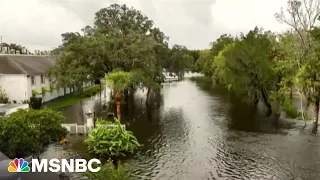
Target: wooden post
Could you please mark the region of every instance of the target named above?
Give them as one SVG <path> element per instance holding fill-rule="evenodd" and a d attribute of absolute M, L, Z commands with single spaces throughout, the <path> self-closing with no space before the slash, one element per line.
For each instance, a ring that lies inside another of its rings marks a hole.
<path fill-rule="evenodd" d="M 121 96 L 119 91 L 117 89 L 115 92 L 115 99 L 116 103 L 117 115 L 119 122 L 121 118 Z"/>

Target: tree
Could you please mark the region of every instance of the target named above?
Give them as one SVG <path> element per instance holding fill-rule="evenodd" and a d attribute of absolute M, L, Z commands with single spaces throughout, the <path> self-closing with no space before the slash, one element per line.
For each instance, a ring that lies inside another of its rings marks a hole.
<path fill-rule="evenodd" d="M 288 4 L 287 13 L 281 9 L 280 13 L 275 14 L 276 19 L 280 22 L 289 25 L 299 37 L 298 41 L 299 45 L 299 49 L 296 49 L 299 53 L 297 64 L 298 68 L 297 85 L 299 91 L 305 95 L 309 101 L 313 104 L 314 108 L 314 121 L 317 128 L 319 115 L 320 94 L 319 77 L 318 73 L 319 69 L 316 69 L 317 67 L 315 59 L 317 59 L 313 50 L 316 48 L 315 42 L 313 39 L 311 32 L 316 23 L 316 21 L 320 14 L 320 6 L 319 1 L 315 0 L 309 0 L 311 1 L 303 0 L 288 0 Z"/>
<path fill-rule="evenodd" d="M 213 74 L 213 69 L 212 67 L 214 59 L 213 53 L 209 50 L 205 49 L 200 51 L 200 56 L 196 63 L 196 68 L 200 70 L 200 72 L 204 73 L 207 76 L 212 76 Z"/>
<path fill-rule="evenodd" d="M 217 56 L 219 53 L 219 52 L 223 50 L 225 46 L 226 46 L 233 43 L 235 38 L 230 35 L 224 34 L 222 35 L 215 41 L 210 43 L 211 48 L 210 49 L 211 52 L 213 56 Z"/>
<path fill-rule="evenodd" d="M 187 70 L 191 70 L 194 60 L 193 56 L 191 56 L 189 50 L 184 46 L 178 45 L 174 45 L 171 50 L 171 55 L 169 69 L 170 72 L 174 72 L 181 80 L 184 76 L 184 74 Z"/>
<path fill-rule="evenodd" d="M 146 84 L 148 89 L 154 83 L 161 83 L 162 75 L 162 59 L 167 56 L 167 37 L 157 28 L 153 27 L 153 22 L 150 20 L 139 11 L 133 8 L 129 8 L 125 5 L 114 4 L 106 8 L 99 10 L 95 15 L 95 20 L 94 27 L 87 26 L 82 29 L 83 35 L 79 33 L 67 33 L 63 34 L 63 44 L 56 52 L 58 55 L 58 60 L 55 67 L 51 70 L 50 75 L 52 80 L 61 86 L 81 86 L 83 82 L 99 79 L 103 77 L 114 69 L 120 69 L 126 72 L 130 72 L 132 70 L 139 71 L 150 80 L 154 81 Z"/>
<path fill-rule="evenodd" d="M 115 95 L 115 100 L 117 107 L 117 116 L 120 121 L 121 119 L 121 114 L 120 109 L 121 105 L 121 92 L 130 87 L 131 87 L 132 83 L 132 77 L 130 73 L 128 72 L 121 71 L 117 70 L 115 70 L 113 71 L 107 75 L 106 76 L 106 82 L 107 86 L 114 90 Z"/>
<path fill-rule="evenodd" d="M 211 48 L 208 50 L 203 50 L 200 52 L 200 56 L 196 64 L 196 67 L 203 73 L 207 76 L 212 76 L 214 73 L 214 68 L 212 65 L 215 58 L 225 47 L 233 43 L 234 41 L 234 37 L 230 36 L 232 35 L 223 34 L 215 41 L 210 43 Z"/>
<path fill-rule="evenodd" d="M 272 112 L 272 107 L 270 97 L 270 93 L 276 89 L 276 79 L 272 64 L 273 60 L 271 55 L 273 51 L 273 45 L 268 32 L 263 32 L 262 29 L 255 28 L 245 35 L 243 35 L 231 45 L 225 47 L 216 58 L 213 65 L 216 71 L 216 77 L 230 89 L 240 97 L 252 101 L 256 103 L 258 99 L 262 100 L 268 109 L 268 117 Z"/>
<path fill-rule="evenodd" d="M 140 64 L 139 68 L 141 69 L 156 82 L 163 74 L 158 72 L 162 70 L 161 65 L 163 64 L 162 61 L 168 57 L 168 45 L 167 41 L 168 39 L 160 29 L 153 26 L 153 21 L 150 20 L 139 11 L 133 8 L 130 8 L 125 5 L 114 4 L 106 8 L 99 10 L 95 15 L 94 27 L 98 33 L 106 35 L 109 38 L 115 39 L 110 47 L 114 48 L 107 52 L 112 56 L 110 60 L 116 63 L 113 68 L 120 68 L 127 72 L 137 67 L 133 65 Z"/>

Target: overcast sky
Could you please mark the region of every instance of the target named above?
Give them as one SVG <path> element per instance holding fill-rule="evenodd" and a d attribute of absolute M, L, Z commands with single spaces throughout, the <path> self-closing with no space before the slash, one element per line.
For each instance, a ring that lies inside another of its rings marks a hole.
<path fill-rule="evenodd" d="M 235 35 L 241 32 L 246 32 L 256 26 L 275 31 L 282 31 L 287 27 L 278 23 L 273 15 L 286 5 L 286 0 L 0 0 L 0 36 L 2 36 L 3 42 L 16 43 L 26 46 L 29 50 L 40 49 L 42 50 L 56 48 L 61 42 L 61 34 L 67 32 L 78 31 L 87 24 L 92 25 L 95 12 L 113 3 L 126 4 L 140 10 L 152 20 L 170 39 L 170 44 L 177 44 L 184 45 L 192 49 L 208 48 L 210 42 L 218 38 L 221 34 L 228 33 Z"/>

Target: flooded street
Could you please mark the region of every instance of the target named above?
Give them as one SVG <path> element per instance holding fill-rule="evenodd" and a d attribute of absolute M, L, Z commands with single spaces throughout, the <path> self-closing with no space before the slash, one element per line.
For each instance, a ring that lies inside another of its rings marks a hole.
<path fill-rule="evenodd" d="M 304 122 L 298 121 L 280 121 L 280 124 L 275 124 L 272 120 L 264 118 L 265 112 L 262 104 L 255 108 L 245 105 L 233 97 L 224 88 L 214 87 L 206 82 L 195 82 L 187 79 L 181 82 L 163 84 L 161 96 L 154 99 L 154 108 L 146 109 L 142 92 L 137 92 L 133 103 L 123 117 L 127 124 L 129 130 L 133 131 L 143 146 L 142 150 L 135 156 L 126 161 L 133 169 L 135 176 L 141 179 L 199 180 L 210 179 L 229 180 L 238 179 L 295 180 L 299 179 L 308 180 L 320 179 L 320 139 L 307 130 L 301 131 Z M 80 150 L 76 153 L 85 151 L 83 146 L 78 143 L 71 144 L 73 151 Z M 52 150 L 59 153 L 58 148 L 52 148 L 46 152 L 48 157 Z M 96 100 L 96 104 L 100 104 L 100 100 Z M 95 104 L 96 108 L 100 106 Z"/>
<path fill-rule="evenodd" d="M 299 127 L 304 123 L 291 123 L 283 122 L 279 128 L 274 128 L 273 123 L 263 119 L 265 113 L 247 106 L 235 100 L 223 89 L 209 87 L 204 82 L 200 87 L 195 83 L 188 80 L 179 83 L 165 84 L 162 91 L 162 98 L 159 102 L 160 106 L 159 110 L 154 110 L 150 115 L 137 113 L 140 117 L 129 127 L 144 145 L 143 150 L 129 162 L 136 170 L 136 174 L 143 179 L 165 179 L 180 180 L 191 179 L 275 179 L 279 180 L 294 179 L 320 179 L 320 174 L 318 170 L 320 166 L 319 138 L 308 133 L 299 131 Z"/>

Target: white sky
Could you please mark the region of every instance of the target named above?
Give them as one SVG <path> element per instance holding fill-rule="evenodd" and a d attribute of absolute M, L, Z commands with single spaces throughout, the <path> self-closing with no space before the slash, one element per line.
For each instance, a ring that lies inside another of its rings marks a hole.
<path fill-rule="evenodd" d="M 282 31 L 288 26 L 278 24 L 273 15 L 286 5 L 286 0 L 0 0 L 0 33 L 4 42 L 21 44 L 31 50 L 38 49 L 42 50 L 51 49 L 61 44 L 61 34 L 67 32 L 80 31 L 85 25 L 93 23 L 94 13 L 100 9 L 113 3 L 126 4 L 140 10 L 156 23 L 155 24 L 170 38 L 170 44 L 177 44 L 184 45 L 192 49 L 207 48 L 210 42 L 218 38 L 221 34 L 228 33 L 235 35 L 241 32 L 245 33 L 256 26 L 263 27 L 267 30 Z"/>

